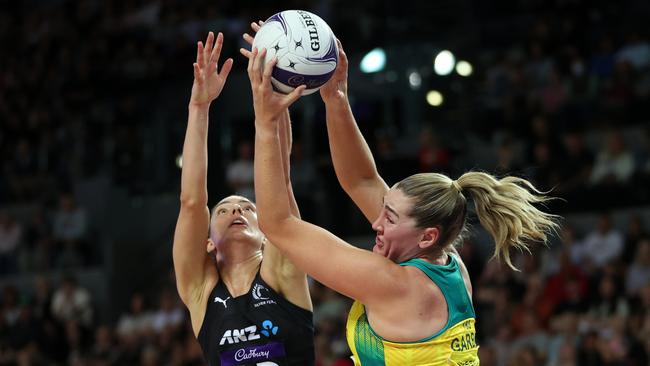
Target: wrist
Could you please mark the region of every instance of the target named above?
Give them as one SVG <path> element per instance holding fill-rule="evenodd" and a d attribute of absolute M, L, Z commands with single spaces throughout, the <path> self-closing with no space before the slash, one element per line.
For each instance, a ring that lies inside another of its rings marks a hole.
<path fill-rule="evenodd" d="M 257 132 L 261 132 L 268 133 L 272 135 L 277 135 L 279 130 L 280 121 L 277 117 L 272 119 L 255 119 L 255 128 Z"/>
<path fill-rule="evenodd" d="M 349 101 L 346 94 L 346 96 L 345 97 L 341 96 L 333 97 L 326 100 L 324 100 L 326 110 L 333 111 L 345 110 L 345 109 L 349 108 Z"/>
<path fill-rule="evenodd" d="M 190 101 L 188 105 L 188 109 L 203 110 L 209 109 L 211 104 L 211 102 L 196 102 Z"/>
<path fill-rule="evenodd" d="M 272 128 L 260 127 L 256 125 L 255 137 L 256 139 L 265 143 L 269 143 L 279 138 L 277 131 L 274 131 Z"/>
<path fill-rule="evenodd" d="M 269 118 L 256 118 L 255 120 L 255 124 L 256 128 L 266 129 L 277 130 L 282 120 L 283 119 L 279 116 L 275 117 Z"/>
<path fill-rule="evenodd" d="M 328 98 L 324 98 L 324 102 L 327 104 L 335 103 L 334 104 L 347 102 L 348 98 L 348 94 L 339 90 L 334 93 L 329 93 L 327 97 Z"/>

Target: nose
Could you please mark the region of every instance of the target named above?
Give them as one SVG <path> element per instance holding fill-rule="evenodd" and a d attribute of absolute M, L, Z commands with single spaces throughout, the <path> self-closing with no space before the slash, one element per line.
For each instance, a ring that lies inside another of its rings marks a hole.
<path fill-rule="evenodd" d="M 376 231 L 376 232 L 380 232 L 382 231 L 381 218 L 381 214 L 372 224 L 372 229 Z"/>
<path fill-rule="evenodd" d="M 232 213 L 233 215 L 238 212 L 241 215 L 243 212 L 242 207 L 240 205 L 236 204 L 233 207 Z"/>

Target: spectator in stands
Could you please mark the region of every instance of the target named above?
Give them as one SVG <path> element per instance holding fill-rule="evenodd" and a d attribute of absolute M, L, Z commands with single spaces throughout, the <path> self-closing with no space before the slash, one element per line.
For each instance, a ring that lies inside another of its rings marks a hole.
<path fill-rule="evenodd" d="M 543 294 L 540 300 L 540 308 L 543 319 L 546 319 L 554 313 L 559 305 L 564 303 L 575 294 L 570 293 L 575 291 L 580 298 L 584 298 L 588 290 L 588 282 L 587 278 L 582 271 L 580 267 L 572 263 L 570 259 L 570 255 L 568 249 L 563 249 L 559 254 L 560 267 L 558 272 L 547 278 Z"/>
<path fill-rule="evenodd" d="M 546 142 L 539 142 L 534 145 L 532 150 L 533 156 L 532 166 L 529 174 L 533 182 L 542 190 L 551 190 L 559 183 L 560 179 L 559 166 L 550 145 Z"/>
<path fill-rule="evenodd" d="M 496 153 L 497 159 L 495 172 L 500 175 L 521 174 L 522 168 L 521 154 L 517 150 L 516 145 L 512 138 L 507 138 L 496 148 Z"/>
<path fill-rule="evenodd" d="M 597 327 L 606 325 L 610 318 L 611 317 L 626 317 L 630 312 L 628 302 L 623 295 L 624 291 L 618 283 L 618 280 L 611 275 L 604 275 L 600 280 L 598 287 L 598 292 L 597 301 L 590 306 L 589 313 L 590 318 L 595 321 Z"/>
<path fill-rule="evenodd" d="M 612 132 L 607 137 L 606 143 L 597 155 L 590 179 L 590 184 L 615 183 L 626 183 L 634 172 L 634 161 L 632 153 L 627 148 L 622 135 L 618 132 Z"/>
<path fill-rule="evenodd" d="M 593 51 L 590 61 L 590 73 L 599 79 L 607 79 L 613 72 L 615 63 L 614 46 L 614 41 L 612 37 L 607 34 L 599 39 L 597 47 Z"/>
<path fill-rule="evenodd" d="M 550 115 L 555 115 L 563 108 L 570 96 L 569 95 L 568 87 L 565 83 L 556 67 L 553 67 L 548 76 L 548 80 L 545 86 L 541 89 L 539 97 L 544 112 Z"/>
<path fill-rule="evenodd" d="M 153 312 L 151 320 L 153 329 L 156 333 L 161 333 L 168 327 L 175 328 L 181 326 L 185 320 L 185 313 L 176 296 L 170 290 L 165 290 L 160 296 L 159 308 Z"/>
<path fill-rule="evenodd" d="M 426 127 L 421 130 L 418 139 L 419 147 L 417 152 L 418 166 L 418 172 L 436 172 L 449 173 L 450 169 L 451 153 L 443 144 L 438 136 L 434 134 L 434 133 L 430 127 Z"/>
<path fill-rule="evenodd" d="M 61 193 L 59 200 L 59 206 L 53 216 L 53 238 L 62 249 L 57 260 L 57 266 L 60 268 L 69 268 L 81 266 L 89 255 L 87 248 L 85 248 L 85 242 L 87 230 L 87 219 L 85 209 L 77 205 L 75 198 L 71 193 Z"/>
<path fill-rule="evenodd" d="M 609 214 L 604 214 L 600 216 L 596 229 L 590 232 L 585 239 L 582 245 L 582 250 L 583 258 L 587 260 L 597 268 L 601 268 L 615 260 L 622 254 L 623 248 L 623 236 L 620 231 L 614 228 Z"/>
<path fill-rule="evenodd" d="M 49 281 L 46 277 L 39 276 L 34 279 L 33 286 L 33 295 L 31 305 L 36 318 L 42 321 L 46 321 L 52 319 L 52 293 Z"/>
<path fill-rule="evenodd" d="M 18 295 L 19 295 L 18 291 L 15 287 L 11 286 L 7 286 L 3 288 L 2 299 L 2 303 L 0 316 L 2 319 L 2 323 L 8 328 L 6 329 L 11 329 L 18 321 L 21 311 Z"/>
<path fill-rule="evenodd" d="M 629 264 L 631 263 L 637 250 L 637 246 L 640 241 L 648 236 L 648 234 L 644 224 L 642 216 L 637 214 L 630 217 L 627 223 L 627 229 L 625 233 L 624 248 L 622 256 L 624 263 Z"/>
<path fill-rule="evenodd" d="M 547 365 L 568 366 L 576 366 L 576 349 L 579 339 L 578 325 L 579 319 L 577 314 L 570 312 L 564 312 L 553 317 L 550 322 L 549 328 L 552 334 L 549 340 L 547 360 Z"/>
<path fill-rule="evenodd" d="M 23 232 L 23 226 L 15 220 L 15 218 L 5 211 L 0 209 L 0 275 L 10 273 L 16 270 L 16 256 L 22 240 Z"/>
<path fill-rule="evenodd" d="M 583 336 L 578 347 L 577 354 L 578 365 L 603 365 L 603 360 L 599 350 L 600 345 L 601 341 L 596 330 L 591 330 Z"/>
<path fill-rule="evenodd" d="M 593 162 L 593 157 L 590 151 L 585 147 L 584 136 L 583 132 L 573 131 L 563 135 L 563 142 L 564 152 L 560 166 L 561 176 L 560 183 L 557 188 L 561 192 L 572 192 L 585 184 L 590 176 Z"/>
<path fill-rule="evenodd" d="M 625 286 L 626 292 L 628 295 L 633 296 L 637 295 L 640 289 L 650 283 L 650 239 L 644 238 L 639 240 L 637 247 L 636 255 L 634 256 L 634 260 L 628 269 Z"/>
<path fill-rule="evenodd" d="M 145 299 L 142 293 L 134 293 L 131 298 L 130 307 L 129 312 L 123 313 L 118 322 L 116 328 L 116 332 L 119 337 L 130 337 L 141 338 L 146 336 L 153 330 L 153 315 L 145 308 Z"/>
<path fill-rule="evenodd" d="M 522 365 L 539 366 L 543 366 L 543 357 L 535 347 L 531 345 L 527 345 L 523 347 L 516 349 L 515 352 L 510 359 L 508 366 L 518 366 Z"/>
<path fill-rule="evenodd" d="M 645 41 L 635 29 L 627 33 L 625 43 L 621 49 L 619 49 L 615 56 L 617 62 L 628 62 L 636 69 L 641 70 L 649 66 L 650 66 L 650 44 L 646 39 Z"/>
<path fill-rule="evenodd" d="M 12 158 L 9 160 L 6 174 L 14 196 L 20 201 L 23 201 L 34 198 L 37 191 L 38 182 L 36 157 L 30 141 L 26 139 L 20 139 L 16 144 Z"/>
<path fill-rule="evenodd" d="M 73 276 L 67 274 L 63 279 L 59 287 L 54 293 L 52 301 L 52 313 L 55 319 L 62 323 L 66 323 L 72 321 L 77 323 L 85 327 L 90 327 L 94 318 L 94 311 L 90 294 L 85 288 L 81 287 Z"/>
<path fill-rule="evenodd" d="M 26 271 L 30 271 L 41 272 L 49 270 L 53 267 L 55 259 L 59 254 L 52 236 L 52 226 L 43 207 L 39 205 L 33 213 L 27 226 L 26 235 L 26 248 L 22 251 L 21 258 L 21 267 Z"/>
<path fill-rule="evenodd" d="M 86 238 L 87 222 L 86 213 L 83 207 L 78 206 L 74 197 L 71 193 L 62 193 L 59 199 L 59 209 L 54 213 L 53 226 L 53 234 L 55 239 L 64 243 L 73 243 L 77 244 Z"/>
<path fill-rule="evenodd" d="M 120 356 L 119 353 L 119 349 L 113 339 L 113 331 L 111 327 L 107 325 L 101 325 L 96 328 L 94 335 L 94 343 L 90 349 L 89 352 L 91 360 L 96 364 L 105 365 L 115 365 Z"/>

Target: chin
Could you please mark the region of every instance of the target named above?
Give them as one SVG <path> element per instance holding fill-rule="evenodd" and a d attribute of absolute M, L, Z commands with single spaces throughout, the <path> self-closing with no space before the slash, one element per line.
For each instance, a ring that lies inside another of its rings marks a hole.
<path fill-rule="evenodd" d="M 384 248 L 377 246 L 379 245 L 374 245 L 372 249 L 372 252 L 380 255 L 384 257 L 387 257 L 387 253 L 384 250 Z"/>

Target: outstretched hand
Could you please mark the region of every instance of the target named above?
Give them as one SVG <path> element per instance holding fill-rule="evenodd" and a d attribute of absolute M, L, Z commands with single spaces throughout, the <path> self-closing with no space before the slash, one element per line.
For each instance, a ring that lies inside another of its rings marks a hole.
<path fill-rule="evenodd" d="M 299 99 L 306 86 L 304 85 L 299 86 L 290 93 L 286 95 L 274 91 L 271 84 L 271 77 L 273 68 L 277 62 L 277 58 L 273 58 L 264 65 L 266 53 L 266 48 L 259 51 L 254 47 L 250 56 L 247 70 L 251 84 L 255 114 L 256 124 L 261 122 L 261 126 L 271 126 L 269 123 L 277 122 L 282 115 L 289 106 Z"/>
<path fill-rule="evenodd" d="M 257 33 L 261 27 L 264 23 L 264 22 L 260 20 L 257 22 L 253 22 L 250 24 L 253 31 L 253 32 Z M 248 44 L 252 46 L 253 44 L 254 36 L 249 35 L 248 33 L 244 33 L 243 38 Z M 241 47 L 240 52 L 249 59 L 251 52 Z"/>
<path fill-rule="evenodd" d="M 253 34 L 257 33 L 263 24 L 264 26 L 264 21 L 260 20 L 258 22 L 254 22 L 250 23 Z M 243 33 L 243 38 L 252 48 L 254 36 L 247 33 Z M 248 59 L 251 59 L 252 52 L 244 48 L 240 48 L 240 53 Z M 289 114 L 289 110 L 287 108 L 282 114 L 282 118 L 288 121 L 290 120 Z"/>
<path fill-rule="evenodd" d="M 196 61 L 193 65 L 194 69 L 194 81 L 190 100 L 190 104 L 195 105 L 204 105 L 209 104 L 218 97 L 223 89 L 224 85 L 232 67 L 233 59 L 230 58 L 226 60 L 221 68 L 221 72 L 217 72 L 217 66 L 222 48 L 223 40 L 223 34 L 220 32 L 216 38 L 215 44 L 215 37 L 213 32 L 209 32 L 205 45 L 199 40 L 197 47 L 197 56 Z"/>
<path fill-rule="evenodd" d="M 336 39 L 339 57 L 337 66 L 334 73 L 328 82 L 323 85 L 320 89 L 320 93 L 323 100 L 326 103 L 333 101 L 346 100 L 347 96 L 348 60 L 341 43 L 338 39 Z"/>

